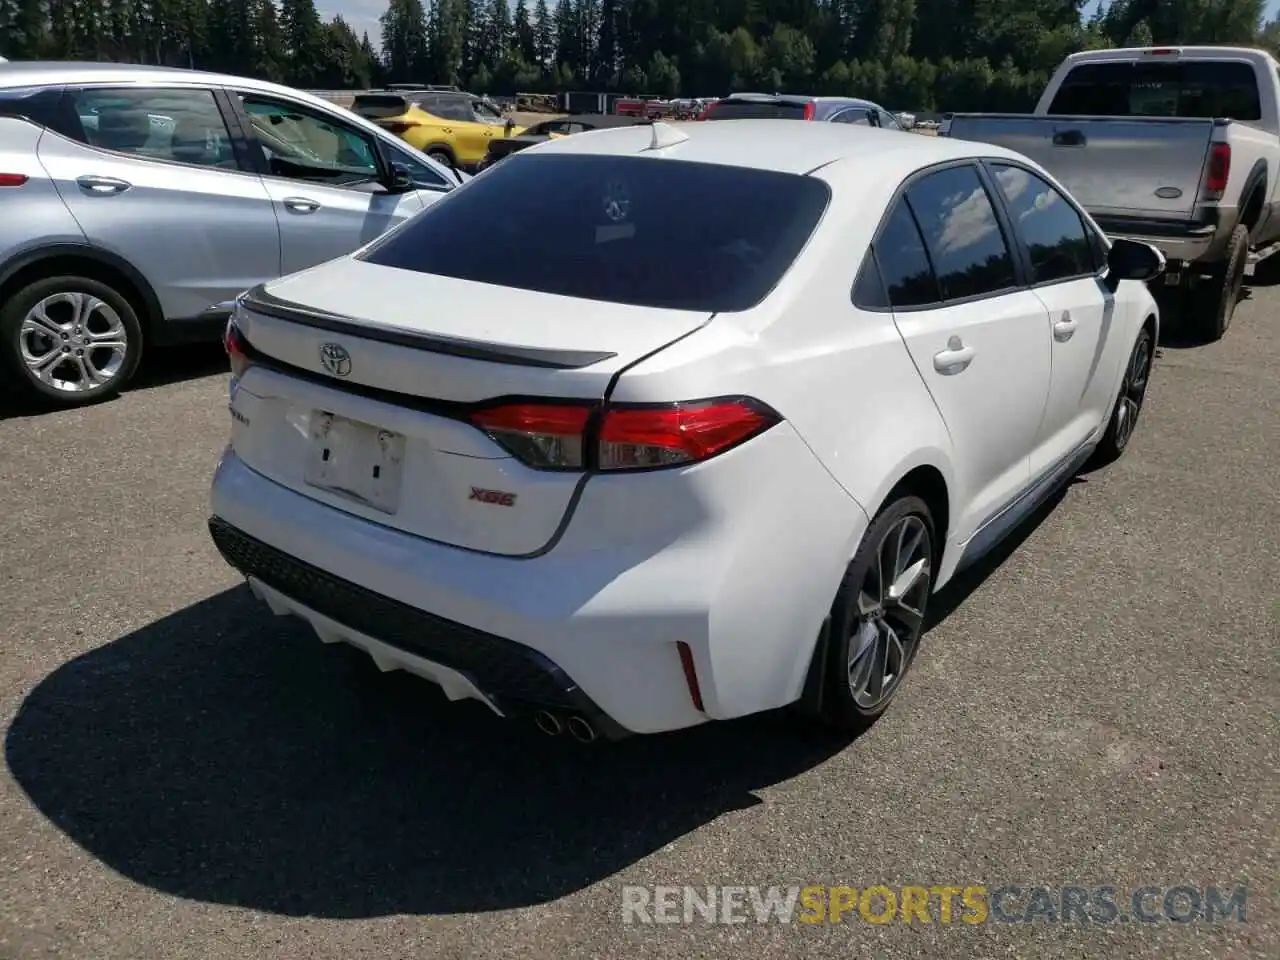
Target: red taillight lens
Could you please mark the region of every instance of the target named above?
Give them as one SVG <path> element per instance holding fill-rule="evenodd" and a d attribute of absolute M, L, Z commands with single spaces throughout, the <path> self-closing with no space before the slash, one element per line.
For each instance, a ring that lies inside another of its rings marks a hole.
<path fill-rule="evenodd" d="M 585 466 L 584 457 L 586 427 L 593 408 L 584 404 L 521 403 L 484 409 L 471 415 L 471 422 L 527 465 L 544 469 L 580 469 Z"/>
<path fill-rule="evenodd" d="M 569 470 L 592 468 L 605 472 L 651 469 L 684 465 L 709 459 L 780 422 L 781 417 L 765 405 L 748 398 L 720 399 L 658 405 L 624 405 L 605 408 L 597 424 L 593 419 L 597 406 L 587 403 L 528 402 L 492 407 L 473 413 L 470 421 L 524 463 L 535 468 Z"/>
<path fill-rule="evenodd" d="M 229 320 L 224 335 L 223 344 L 230 360 L 231 372 L 234 377 L 241 377 L 250 364 L 250 349 L 247 342 L 239 328 L 235 325 L 234 320 Z"/>
<path fill-rule="evenodd" d="M 1206 175 L 1205 190 L 1210 193 L 1220 194 L 1225 191 L 1230 172 L 1231 162 L 1231 146 L 1226 143 L 1216 143 L 1211 146 Z"/>
<path fill-rule="evenodd" d="M 0 173 L 0 187 L 19 187 L 25 184 L 29 179 L 25 174 L 7 173 Z"/>
<path fill-rule="evenodd" d="M 811 102 L 804 104 L 803 120 L 808 121 L 813 120 L 815 113 L 815 104 Z"/>
<path fill-rule="evenodd" d="M 609 408 L 605 415 L 598 437 L 598 468 L 603 471 L 653 468 L 698 462 L 712 457 L 777 423 L 777 415 L 754 401 L 737 398 L 674 404 L 663 407 Z"/>

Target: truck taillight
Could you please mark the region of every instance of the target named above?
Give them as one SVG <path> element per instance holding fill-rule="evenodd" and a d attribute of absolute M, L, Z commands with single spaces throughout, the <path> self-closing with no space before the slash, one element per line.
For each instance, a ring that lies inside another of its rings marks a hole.
<path fill-rule="evenodd" d="M 27 183 L 29 178 L 25 174 L 11 173 L 0 173 L 0 187 L 19 187 Z"/>
<path fill-rule="evenodd" d="M 813 120 L 815 113 L 815 104 L 812 102 L 808 102 L 804 104 L 804 108 L 803 118 L 805 121 L 809 121 Z"/>
<path fill-rule="evenodd" d="M 251 350 L 247 341 L 232 318 L 228 322 L 224 335 L 223 344 L 230 361 L 231 373 L 234 378 L 240 378 L 251 363 Z"/>
<path fill-rule="evenodd" d="M 781 421 L 781 417 L 767 406 L 751 398 L 733 397 L 655 405 L 627 404 L 604 406 L 570 402 L 533 402 L 509 404 L 480 410 L 473 414 L 470 421 L 525 464 L 538 469 L 563 470 L 594 469 L 605 473 L 681 466 L 704 461 L 737 446 Z"/>
<path fill-rule="evenodd" d="M 1211 145 L 1206 172 L 1205 189 L 1208 194 L 1217 195 L 1209 198 L 1214 199 L 1219 197 L 1225 192 L 1230 173 L 1231 161 L 1231 146 L 1226 143 L 1215 143 Z"/>

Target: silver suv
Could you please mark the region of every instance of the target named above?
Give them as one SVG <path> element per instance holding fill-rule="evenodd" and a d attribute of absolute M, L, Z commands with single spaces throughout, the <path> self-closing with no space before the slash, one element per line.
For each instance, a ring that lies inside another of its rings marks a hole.
<path fill-rule="evenodd" d="M 21 62 L 0 64 L 0 384 L 18 385 L 62 406 L 79 405 L 117 393 L 136 369 L 144 344 L 171 344 L 218 337 L 237 295 L 263 281 L 298 271 L 357 249 L 448 193 L 466 179 L 365 120 L 322 99 L 270 83 L 179 69 L 120 65 Z"/>

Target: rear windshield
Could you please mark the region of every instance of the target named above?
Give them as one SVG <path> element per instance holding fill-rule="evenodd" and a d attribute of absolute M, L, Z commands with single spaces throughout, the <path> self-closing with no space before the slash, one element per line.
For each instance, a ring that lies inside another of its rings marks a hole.
<path fill-rule="evenodd" d="M 741 119 L 804 119 L 804 104 L 800 102 L 774 101 L 743 101 L 725 100 L 712 105 L 709 109 L 705 119 L 712 120 Z"/>
<path fill-rule="evenodd" d="M 710 312 L 747 310 L 763 299 L 788 269 L 820 221 L 831 193 L 825 183 L 814 178 L 762 170 L 663 159 L 575 154 L 543 155 L 520 153 L 485 172 L 370 248 L 361 258 L 380 265 L 501 286 L 614 303 Z"/>
<path fill-rule="evenodd" d="M 408 108 L 408 104 L 405 98 L 397 95 L 361 95 L 355 97 L 351 108 L 353 112 L 360 116 L 368 118 L 382 118 L 402 115 Z"/>
<path fill-rule="evenodd" d="M 1259 90 L 1255 71 L 1249 63 L 1225 61 L 1127 61 L 1080 64 L 1070 71 L 1050 106 L 1049 114 L 1110 116 L 1204 118 L 1223 117 L 1248 122 L 1261 119 Z"/>

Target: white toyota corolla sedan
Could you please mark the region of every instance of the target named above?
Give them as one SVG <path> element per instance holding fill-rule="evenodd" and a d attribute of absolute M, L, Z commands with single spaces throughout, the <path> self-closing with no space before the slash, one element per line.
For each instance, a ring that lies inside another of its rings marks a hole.
<path fill-rule="evenodd" d="M 470 698 L 583 741 L 675 729 L 792 704 L 850 732 L 869 726 L 888 706 L 918 650 L 931 596 L 1090 459 L 1110 461 L 1126 449 L 1144 400 L 1160 319 L 1145 284 L 1163 270 L 1161 254 L 1140 243 L 1108 240 L 1053 179 L 1028 159 L 994 146 L 854 126 L 750 121 L 620 128 L 555 140 L 519 153 L 357 253 L 259 287 L 242 297 L 229 328 L 232 438 L 213 479 L 211 533 L 218 548 L 274 613 L 299 615 L 323 638 L 363 647 L 383 670 L 404 669 L 437 682 L 451 699 Z"/>

